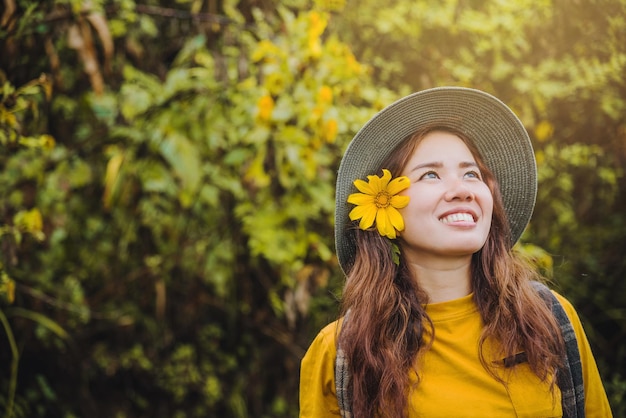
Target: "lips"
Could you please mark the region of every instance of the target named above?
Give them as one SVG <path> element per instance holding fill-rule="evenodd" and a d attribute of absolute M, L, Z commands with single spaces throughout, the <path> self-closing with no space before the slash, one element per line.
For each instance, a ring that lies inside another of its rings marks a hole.
<path fill-rule="evenodd" d="M 474 223 L 475 221 L 474 217 L 471 213 L 465 212 L 458 212 L 452 213 L 444 216 L 439 219 L 445 224 L 456 223 Z"/>

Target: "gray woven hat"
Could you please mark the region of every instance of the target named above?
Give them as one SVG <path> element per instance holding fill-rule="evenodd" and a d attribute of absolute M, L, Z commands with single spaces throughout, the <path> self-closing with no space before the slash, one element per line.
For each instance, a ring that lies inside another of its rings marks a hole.
<path fill-rule="evenodd" d="M 339 168 L 336 189 L 335 236 L 336 249 L 340 265 L 344 272 L 348 272 L 355 256 L 354 226 L 349 219 L 349 212 L 354 206 L 346 202 L 349 195 L 358 191 L 353 184 L 355 179 L 366 179 L 367 175 L 380 174 L 381 164 L 401 141 L 421 128 L 434 125 L 452 128 L 463 133 L 475 144 L 483 159 L 498 180 L 511 233 L 511 245 L 516 243 L 530 220 L 536 200 L 537 174 L 533 148 L 527 132 L 518 117 L 499 99 L 482 91 L 460 87 L 439 87 L 411 94 L 391 104 L 372 117 L 358 132 L 347 147 Z"/>

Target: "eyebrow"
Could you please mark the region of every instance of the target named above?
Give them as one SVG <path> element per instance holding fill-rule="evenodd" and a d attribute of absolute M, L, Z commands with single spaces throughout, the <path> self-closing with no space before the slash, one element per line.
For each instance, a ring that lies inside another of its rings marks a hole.
<path fill-rule="evenodd" d="M 422 169 L 427 168 L 440 168 L 444 167 L 442 162 L 428 162 L 426 163 L 418 164 L 409 171 L 412 172 Z M 478 164 L 476 162 L 472 161 L 461 161 L 463 162 L 459 163 L 459 168 L 466 168 L 473 167 L 478 168 Z"/>

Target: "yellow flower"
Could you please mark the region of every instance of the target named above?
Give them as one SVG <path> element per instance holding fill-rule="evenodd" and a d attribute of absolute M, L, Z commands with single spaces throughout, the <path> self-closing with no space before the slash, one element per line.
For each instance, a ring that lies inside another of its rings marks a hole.
<path fill-rule="evenodd" d="M 538 124 L 535 128 L 535 136 L 539 142 L 543 142 L 551 137 L 554 133 L 554 129 L 553 125 L 549 122 L 544 120 Z"/>
<path fill-rule="evenodd" d="M 382 235 L 392 239 L 396 238 L 398 232 L 404 230 L 404 221 L 398 210 L 407 206 L 409 202 L 409 196 L 396 195 L 410 186 L 410 180 L 405 175 L 391 180 L 391 174 L 387 169 L 383 169 L 383 176 L 379 177 L 375 175 L 368 176 L 368 182 L 358 179 L 353 183 L 361 193 L 353 193 L 348 197 L 347 202 L 357 205 L 349 214 L 351 220 L 361 219 L 359 225 L 360 229 L 367 230 L 376 222 L 377 231 Z"/>
<path fill-rule="evenodd" d="M 328 86 L 323 85 L 320 89 L 319 89 L 317 98 L 320 103 L 324 104 L 328 104 L 332 103 L 333 97 L 333 93 L 332 89 Z"/>
<path fill-rule="evenodd" d="M 269 95 L 265 95 L 259 99 L 257 104 L 258 110 L 258 118 L 263 121 L 269 121 L 271 117 L 274 107 L 274 100 Z"/>
<path fill-rule="evenodd" d="M 330 119 L 325 123 L 323 131 L 324 137 L 327 143 L 333 143 L 337 135 L 338 129 L 338 124 L 336 120 L 332 119 Z"/>

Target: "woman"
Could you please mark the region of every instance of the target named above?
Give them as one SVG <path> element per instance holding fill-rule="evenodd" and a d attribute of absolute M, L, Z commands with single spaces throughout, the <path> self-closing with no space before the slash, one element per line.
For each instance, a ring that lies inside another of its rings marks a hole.
<path fill-rule="evenodd" d="M 301 418 L 344 416 L 349 417 L 611 417 L 611 413 L 601 380 L 578 316 L 569 302 L 538 283 L 534 270 L 522 262 L 511 249 L 530 220 L 536 197 L 536 167 L 531 142 L 521 122 L 506 105 L 485 92 L 457 87 L 431 89 L 405 97 L 379 112 L 359 131 L 347 149 L 338 172 L 335 237 L 339 262 L 347 277 L 342 304 L 343 318 L 325 327 L 314 340 L 302 361 L 300 393 Z"/>

